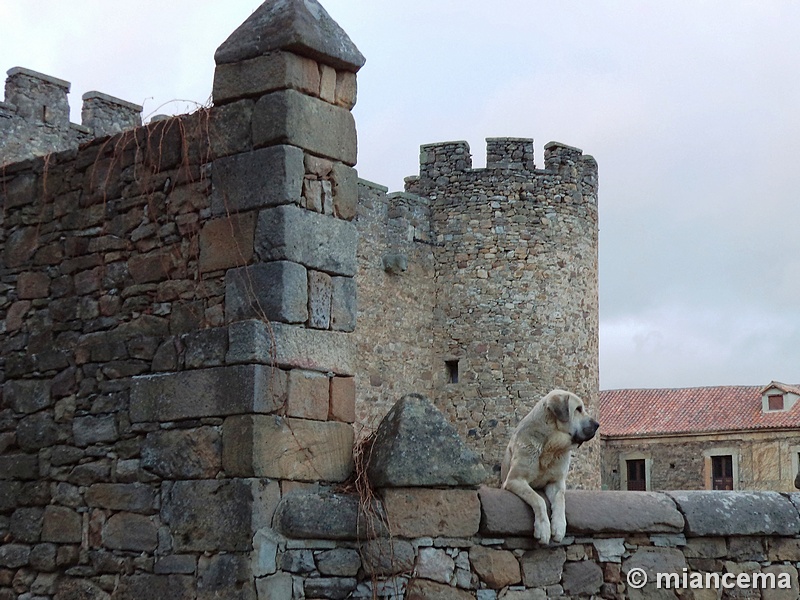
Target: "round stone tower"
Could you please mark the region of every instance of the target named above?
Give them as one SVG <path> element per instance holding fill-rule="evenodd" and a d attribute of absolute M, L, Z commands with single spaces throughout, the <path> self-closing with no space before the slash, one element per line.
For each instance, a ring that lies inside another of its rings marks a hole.
<path fill-rule="evenodd" d="M 493 138 L 487 139 L 487 168 L 473 170 L 467 142 L 450 142 L 421 146 L 420 176 L 406 179 L 406 190 L 430 198 L 436 294 L 433 323 L 436 362 L 433 395 L 436 403 L 460 429 L 469 444 L 499 476 L 499 465 L 511 431 L 539 398 L 555 387 L 570 390 L 582 397 L 594 413 L 598 395 L 598 276 L 597 163 L 578 149 L 554 142 L 545 146 L 543 170 L 534 167 L 533 139 Z M 595 440 L 581 448 L 574 459 L 568 484 L 574 488 L 599 488 L 599 451 Z"/>

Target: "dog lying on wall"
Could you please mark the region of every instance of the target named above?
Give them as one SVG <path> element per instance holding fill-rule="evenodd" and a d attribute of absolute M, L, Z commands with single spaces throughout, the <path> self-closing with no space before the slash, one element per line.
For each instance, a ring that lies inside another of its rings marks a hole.
<path fill-rule="evenodd" d="M 502 488 L 513 492 L 532 507 L 535 519 L 534 536 L 540 543 L 561 542 L 566 532 L 565 501 L 565 483 L 572 452 L 583 443 L 593 438 L 600 424 L 588 415 L 583 401 L 573 393 L 562 390 L 553 390 L 538 401 L 531 411 L 522 420 L 513 432 L 506 450 L 501 470 Z M 548 517 L 545 500 L 534 490 L 543 490 L 550 503 L 552 518 Z"/>

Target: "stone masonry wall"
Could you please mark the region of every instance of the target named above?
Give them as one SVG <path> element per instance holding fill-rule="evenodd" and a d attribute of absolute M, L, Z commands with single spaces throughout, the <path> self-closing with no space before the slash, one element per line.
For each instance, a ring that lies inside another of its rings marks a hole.
<path fill-rule="evenodd" d="M 263 4 L 217 51 L 213 109 L 159 122 L 55 154 L 6 165 L 0 171 L 1 224 L 0 293 L 2 392 L 0 415 L 0 598 L 50 599 L 259 598 L 260 556 L 275 505 L 283 494 L 345 480 L 352 471 L 354 404 L 356 231 L 352 224 L 357 198 L 355 126 L 350 111 L 355 101 L 355 74 L 364 59 L 322 8 L 306 0 Z"/>
<path fill-rule="evenodd" d="M 285 497 L 279 504 L 267 563 L 270 574 L 262 580 L 262 586 L 277 598 L 365 598 L 475 600 L 544 600 L 548 598 L 664 599 L 751 598 L 770 600 L 797 598 L 800 560 L 800 494 L 781 494 L 774 492 L 627 492 L 567 491 L 566 502 L 568 533 L 562 543 L 542 546 L 532 541 L 533 520 L 530 508 L 510 492 L 484 487 L 476 489 L 388 488 L 380 493 L 385 511 L 383 519 L 359 511 L 358 500 L 340 493 L 300 494 Z M 736 588 L 736 577 L 743 573 L 756 588 Z M 643 570 L 648 582 L 639 590 L 627 581 L 637 582 L 637 569 Z M 672 577 L 658 585 L 658 572 Z"/>
<path fill-rule="evenodd" d="M 510 138 L 488 139 L 487 169 L 473 169 L 466 141 L 421 146 L 420 176 L 407 179 L 407 190 L 430 198 L 437 297 L 434 318 L 435 355 L 440 366 L 434 373 L 434 400 L 499 477 L 499 462 L 511 431 L 537 400 L 553 388 L 565 388 L 580 395 L 593 412 L 598 393 L 597 166 L 593 158 L 576 149 L 552 142 L 545 147 L 544 169 L 533 168 L 533 140 Z M 599 450 L 595 441 L 580 448 L 570 486 L 599 489 Z M 458 367 L 458 383 L 452 381 L 444 367 L 446 362 Z"/>
<path fill-rule="evenodd" d="M 650 459 L 650 490 L 691 489 L 706 489 L 709 464 L 704 454 L 717 448 L 734 455 L 738 464 L 737 489 L 756 490 L 794 491 L 794 473 L 793 456 L 800 445 L 800 435 L 778 438 L 771 432 L 744 433 L 735 439 L 730 436 L 706 436 L 698 438 L 639 440 L 609 439 L 603 440 L 602 473 L 604 489 L 621 490 L 620 458 L 631 455 Z"/>
<path fill-rule="evenodd" d="M 416 392 L 430 395 L 435 373 L 443 368 L 434 359 L 433 323 L 436 292 L 433 274 L 433 251 L 430 239 L 430 207 L 426 198 L 404 193 L 387 194 L 385 188 L 360 180 L 358 213 L 354 222 L 359 231 L 357 284 L 358 288 L 358 324 L 357 331 L 359 368 L 356 374 L 357 402 L 357 423 L 371 431 L 399 398 L 407 393 Z"/>

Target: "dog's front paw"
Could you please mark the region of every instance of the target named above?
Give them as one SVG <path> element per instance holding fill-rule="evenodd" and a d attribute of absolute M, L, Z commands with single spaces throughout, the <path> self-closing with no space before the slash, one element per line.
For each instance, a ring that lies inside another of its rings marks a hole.
<path fill-rule="evenodd" d="M 544 519 L 540 520 L 536 520 L 534 526 L 534 536 L 540 543 L 545 544 L 549 544 L 551 539 L 551 525 L 548 519 Z"/>
<path fill-rule="evenodd" d="M 552 533 L 552 537 L 551 538 L 554 543 L 560 543 L 564 539 L 566 532 L 566 522 L 559 520 L 553 520 L 551 529 Z"/>

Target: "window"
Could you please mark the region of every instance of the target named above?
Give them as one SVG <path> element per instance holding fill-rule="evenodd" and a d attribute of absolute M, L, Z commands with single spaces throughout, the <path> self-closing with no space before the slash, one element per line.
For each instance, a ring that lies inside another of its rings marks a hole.
<path fill-rule="evenodd" d="M 459 367 L 458 369 L 459 361 L 457 360 L 447 360 L 446 363 L 448 378 L 448 383 L 454 384 L 459 382 Z"/>
<path fill-rule="evenodd" d="M 784 398 L 783 394 L 770 394 L 768 397 L 768 411 L 780 411 L 784 410 Z"/>
<path fill-rule="evenodd" d="M 627 473 L 627 490 L 634 491 L 644 491 L 647 489 L 646 482 L 646 464 L 645 459 L 633 459 L 626 461 Z"/>
<path fill-rule="evenodd" d="M 730 455 L 719 455 L 711 457 L 712 467 L 712 490 L 734 490 L 733 464 L 733 457 Z"/>

